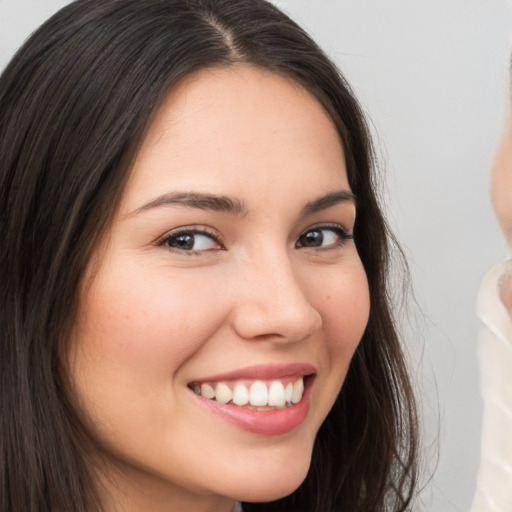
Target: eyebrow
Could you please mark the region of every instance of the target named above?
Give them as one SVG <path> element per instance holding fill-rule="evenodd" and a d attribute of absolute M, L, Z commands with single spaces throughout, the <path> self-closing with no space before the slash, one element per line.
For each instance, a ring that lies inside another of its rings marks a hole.
<path fill-rule="evenodd" d="M 175 192 L 162 195 L 147 203 L 133 211 L 130 215 L 134 215 L 155 208 L 162 206 L 175 204 L 193 208 L 233 214 L 242 216 L 247 214 L 248 210 L 241 201 L 236 198 L 196 192 Z M 355 205 L 356 199 L 353 193 L 348 190 L 342 189 L 327 194 L 309 202 L 302 208 L 301 213 L 304 216 L 308 216 L 341 203 L 350 202 Z"/>
<path fill-rule="evenodd" d="M 341 203 L 350 202 L 356 205 L 356 197 L 351 191 L 343 189 L 342 190 L 334 191 L 307 203 L 302 209 L 302 215 L 307 216 L 316 213 Z"/>
<path fill-rule="evenodd" d="M 241 216 L 246 214 L 247 210 L 242 202 L 235 198 L 204 193 L 192 192 L 175 192 L 162 195 L 135 210 L 131 215 L 140 213 L 144 211 L 166 205 L 171 205 L 175 204 L 199 209 L 236 214 Z"/>

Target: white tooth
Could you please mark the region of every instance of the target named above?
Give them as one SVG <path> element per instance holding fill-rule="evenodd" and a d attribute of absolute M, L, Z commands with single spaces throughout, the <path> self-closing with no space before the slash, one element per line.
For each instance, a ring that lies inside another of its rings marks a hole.
<path fill-rule="evenodd" d="M 299 402 L 301 400 L 304 389 L 304 386 L 303 379 L 301 378 L 295 382 L 293 386 L 293 391 L 291 401 L 295 404 Z"/>
<path fill-rule="evenodd" d="M 216 397 L 216 401 L 224 404 L 229 402 L 232 398 L 233 397 L 233 393 L 232 391 L 225 383 L 219 382 L 216 387 L 215 393 Z"/>
<path fill-rule="evenodd" d="M 233 393 L 233 403 L 237 405 L 246 405 L 249 401 L 249 392 L 246 386 L 240 383 L 235 386 Z"/>
<path fill-rule="evenodd" d="M 284 406 L 286 401 L 285 398 L 285 392 L 284 387 L 282 383 L 278 381 L 273 381 L 271 385 L 269 390 L 268 401 L 268 406 Z"/>
<path fill-rule="evenodd" d="M 211 399 L 215 397 L 215 392 L 212 386 L 208 384 L 202 384 L 201 387 L 201 395 L 207 399 Z"/>
<path fill-rule="evenodd" d="M 285 398 L 286 402 L 291 402 L 292 400 L 293 386 L 292 382 L 288 383 L 285 389 Z"/>
<path fill-rule="evenodd" d="M 251 405 L 256 406 L 263 406 L 267 405 L 268 401 L 268 391 L 266 386 L 262 381 L 257 381 L 252 384 L 250 390 L 249 397 L 249 401 Z"/>

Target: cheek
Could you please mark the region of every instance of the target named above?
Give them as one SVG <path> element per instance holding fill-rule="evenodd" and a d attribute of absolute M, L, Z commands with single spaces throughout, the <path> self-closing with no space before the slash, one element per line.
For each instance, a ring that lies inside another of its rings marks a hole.
<path fill-rule="evenodd" d="M 321 281 L 310 282 L 311 299 L 322 318 L 322 330 L 323 334 L 317 346 L 322 355 L 323 365 L 319 368 L 318 383 L 323 391 L 315 396 L 315 409 L 318 413 L 318 426 L 323 422 L 333 405 L 339 393 L 345 379 L 351 360 L 365 330 L 368 321 L 370 305 L 369 291 L 366 275 L 362 265 L 358 257 L 344 264 L 340 268 L 327 269 Z"/>
<path fill-rule="evenodd" d="M 98 276 L 83 302 L 75 338 L 77 355 L 74 360 L 79 362 L 83 372 L 94 375 L 97 382 L 103 381 L 118 388 L 133 391 L 135 381 L 141 393 L 159 381 L 167 385 L 175 379 L 180 368 L 201 346 L 210 333 L 223 321 L 222 302 L 207 300 L 216 294 L 200 276 L 189 274 L 184 277 L 164 272 L 144 273 L 140 269 L 118 275 L 114 270 L 105 273 L 106 279 Z"/>
<path fill-rule="evenodd" d="M 321 286 L 311 286 L 313 296 L 312 300 L 322 317 L 322 326 L 325 338 L 324 350 L 328 352 L 328 357 L 334 374 L 344 376 L 351 358 L 358 345 L 367 325 L 370 307 L 370 301 L 367 278 L 363 267 L 359 259 L 354 258 L 354 260 L 345 265 L 342 271 L 333 271 L 330 276 L 325 275 Z"/>
<path fill-rule="evenodd" d="M 369 293 L 366 275 L 361 263 L 353 263 L 349 272 L 345 272 L 337 278 L 333 278 L 326 283 L 325 291 L 320 298 L 324 328 L 328 331 L 332 346 L 340 345 L 355 349 L 365 330 L 369 315 Z"/>
<path fill-rule="evenodd" d="M 507 136 L 502 143 L 498 151 L 493 168 L 491 182 L 491 195 L 493 206 L 501 226 L 509 242 L 512 242 L 512 141 L 507 138 L 512 136 L 508 131 Z"/>

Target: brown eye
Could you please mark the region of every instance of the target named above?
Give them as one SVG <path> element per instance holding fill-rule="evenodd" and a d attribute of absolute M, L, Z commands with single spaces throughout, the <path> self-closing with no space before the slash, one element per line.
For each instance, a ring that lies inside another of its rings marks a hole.
<path fill-rule="evenodd" d="M 319 227 L 311 229 L 302 234 L 297 240 L 296 247 L 317 248 L 335 246 L 343 244 L 347 240 L 352 239 L 352 235 L 350 234 L 344 229 L 338 226 L 329 226 L 327 227 Z"/>
<path fill-rule="evenodd" d="M 216 239 L 211 235 L 201 232 L 188 231 L 186 232 L 181 232 L 167 236 L 159 245 L 182 251 L 198 252 L 218 249 L 222 248 Z"/>
<path fill-rule="evenodd" d="M 298 240 L 298 244 L 302 247 L 318 247 L 323 245 L 324 237 L 322 230 L 311 230 L 300 236 Z"/>

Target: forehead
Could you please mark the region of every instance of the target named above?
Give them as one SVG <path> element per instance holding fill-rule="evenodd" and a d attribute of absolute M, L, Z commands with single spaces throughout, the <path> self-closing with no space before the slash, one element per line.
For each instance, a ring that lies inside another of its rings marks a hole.
<path fill-rule="evenodd" d="M 222 193 L 236 195 L 247 186 L 248 180 L 290 178 L 304 182 L 321 181 L 329 188 L 347 186 L 343 147 L 333 123 L 318 100 L 310 93 L 289 78 L 258 67 L 237 65 L 232 67 L 201 70 L 187 77 L 172 90 L 158 111 L 137 156 L 130 181 L 129 190 L 156 189 L 165 186 L 184 190 L 223 185 Z"/>

